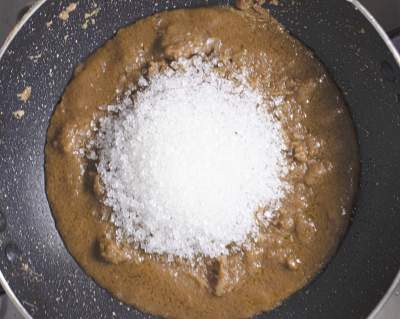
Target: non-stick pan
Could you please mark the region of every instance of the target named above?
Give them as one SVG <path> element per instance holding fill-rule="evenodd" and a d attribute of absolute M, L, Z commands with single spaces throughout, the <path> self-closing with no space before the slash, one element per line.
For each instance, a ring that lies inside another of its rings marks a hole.
<path fill-rule="evenodd" d="M 67 21 L 60 20 L 59 13 L 70 4 L 71 0 L 41 1 L 33 6 L 8 39 L 0 52 L 0 277 L 3 287 L 25 315 L 37 318 L 153 318 L 117 301 L 87 276 L 68 253 L 56 229 L 45 193 L 44 168 L 44 149 L 49 119 L 73 72 L 74 67 L 115 34 L 119 28 L 162 10 L 220 4 L 227 5 L 228 1 L 208 0 L 166 0 L 157 2 L 152 0 L 76 0 L 78 5 Z M 271 12 L 287 29 L 315 52 L 343 91 L 357 129 L 361 158 L 361 179 L 352 223 L 336 255 L 322 273 L 308 286 L 291 297 L 275 310 L 256 318 L 305 319 L 367 318 L 377 306 L 394 281 L 400 264 L 400 58 L 383 31 L 367 11 L 355 0 L 281 0 L 278 6 L 270 5 Z M 84 31 L 85 14 L 94 10 L 96 3 L 100 10 Z M 32 87 L 31 97 L 25 104 L 16 96 L 28 86 Z M 12 114 L 21 108 L 26 112 L 19 121 Z"/>

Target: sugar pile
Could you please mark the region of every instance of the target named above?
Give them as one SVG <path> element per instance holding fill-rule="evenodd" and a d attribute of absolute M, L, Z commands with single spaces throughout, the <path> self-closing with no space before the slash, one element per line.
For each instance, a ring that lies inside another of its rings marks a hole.
<path fill-rule="evenodd" d="M 120 105 L 110 107 L 114 112 L 100 121 L 95 143 L 98 161 L 97 169 L 106 190 L 104 203 L 113 209 L 111 220 L 116 227 L 118 240 L 126 240 L 139 246 L 149 253 L 166 254 L 189 258 L 200 254 L 212 257 L 227 254 L 229 245 L 240 246 L 257 237 L 258 227 L 255 212 L 259 207 L 268 207 L 264 217 L 270 218 L 284 195 L 284 182 L 280 179 L 285 172 L 284 144 L 279 123 L 265 110 L 263 98 L 245 83 L 239 85 L 218 75 L 213 69 L 214 65 L 197 58 L 176 62 L 177 71 L 171 70 L 153 76 L 148 80 L 141 78 L 139 82 L 143 89 L 137 92 L 133 100 L 127 99 Z"/>

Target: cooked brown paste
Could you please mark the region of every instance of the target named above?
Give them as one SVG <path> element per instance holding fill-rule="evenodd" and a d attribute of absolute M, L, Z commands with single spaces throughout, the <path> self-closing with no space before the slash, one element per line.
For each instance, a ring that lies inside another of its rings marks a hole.
<path fill-rule="evenodd" d="M 86 272 L 116 297 L 145 311 L 170 318 L 227 319 L 244 318 L 271 309 L 310 281 L 333 254 L 348 224 L 358 176 L 358 151 L 352 122 L 341 94 L 324 69 L 309 50 L 291 36 L 265 11 L 248 7 L 242 11 L 226 7 L 218 7 L 166 12 L 149 17 L 123 29 L 79 67 L 55 111 L 50 124 L 46 149 L 46 172 L 48 196 L 58 228 L 69 250 Z M 168 68 L 170 63 L 180 57 L 189 58 L 194 55 L 215 56 L 220 60 L 222 72 L 247 67 L 252 85 L 260 89 L 267 100 L 281 99 L 273 111 L 275 117 L 281 121 L 288 150 L 289 173 L 285 178 L 292 187 L 274 219 L 260 230 L 260 240 L 248 251 L 244 250 L 214 259 L 201 258 L 195 263 L 180 259 L 146 254 L 142 250 L 114 240 L 113 227 L 109 221 L 110 209 L 102 204 L 104 191 L 96 171 L 96 163 L 80 155 L 80 150 L 91 136 L 97 119 L 106 114 L 102 106 L 114 103 L 143 76 Z"/>

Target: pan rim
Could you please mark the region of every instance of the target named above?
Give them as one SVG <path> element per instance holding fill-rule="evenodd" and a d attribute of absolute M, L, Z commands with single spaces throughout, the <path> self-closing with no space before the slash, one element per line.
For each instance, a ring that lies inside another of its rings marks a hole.
<path fill-rule="evenodd" d="M 392 54 L 399 67 L 400 67 L 400 54 L 390 39 L 388 35 L 380 24 L 376 19 L 365 6 L 360 3 L 359 0 L 345 0 L 347 1 L 353 5 L 355 10 L 360 12 L 370 23 L 374 28 L 385 43 Z M 0 58 L 1 60 L 1 56 L 0 54 Z"/>
<path fill-rule="evenodd" d="M 385 43 L 391 52 L 393 56 L 399 67 L 400 67 L 400 54 L 381 25 L 365 6 L 360 3 L 359 0 L 345 0 L 353 5 L 355 10 L 359 11 L 370 23 L 374 28 Z M 394 293 L 396 288 L 400 283 L 400 270 L 399 270 L 389 289 L 388 289 L 383 297 L 368 317 L 367 319 L 374 319 L 383 309 L 391 298 Z"/>
<path fill-rule="evenodd" d="M 374 28 L 386 45 L 392 54 L 399 68 L 400 68 L 400 54 L 397 50 L 387 34 L 379 23 L 366 7 L 359 2 L 359 0 L 345 0 L 354 6 L 354 10 L 359 11 L 368 21 Z M 31 17 L 47 0 L 37 0 L 13 28 L 0 48 L 0 62 L 11 43 L 25 24 Z M 0 283 L 10 300 L 25 319 L 32 319 L 32 317 L 13 292 L 2 272 L 0 270 Z M 374 309 L 368 317 L 368 319 L 374 319 L 381 311 L 389 301 L 397 286 L 400 282 L 400 268 L 390 287 Z"/>
<path fill-rule="evenodd" d="M 30 18 L 47 0 L 36 0 L 29 9 L 17 23 L 8 35 L 5 41 L 0 49 L 0 62 L 11 43 L 22 28 L 25 24 Z M 6 294 L 17 309 L 25 319 L 32 319 L 32 317 L 19 300 L 14 293 L 3 274 L 0 270 L 0 283 Z"/>

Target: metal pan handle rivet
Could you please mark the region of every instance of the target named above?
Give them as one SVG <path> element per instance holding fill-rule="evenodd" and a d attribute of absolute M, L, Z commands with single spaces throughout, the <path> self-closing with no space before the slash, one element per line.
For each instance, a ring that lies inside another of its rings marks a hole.
<path fill-rule="evenodd" d="M 5 253 L 8 260 L 9 261 L 13 263 L 14 262 L 20 257 L 21 253 L 20 249 L 18 247 L 15 243 L 10 243 L 6 246 L 5 251 Z"/>

